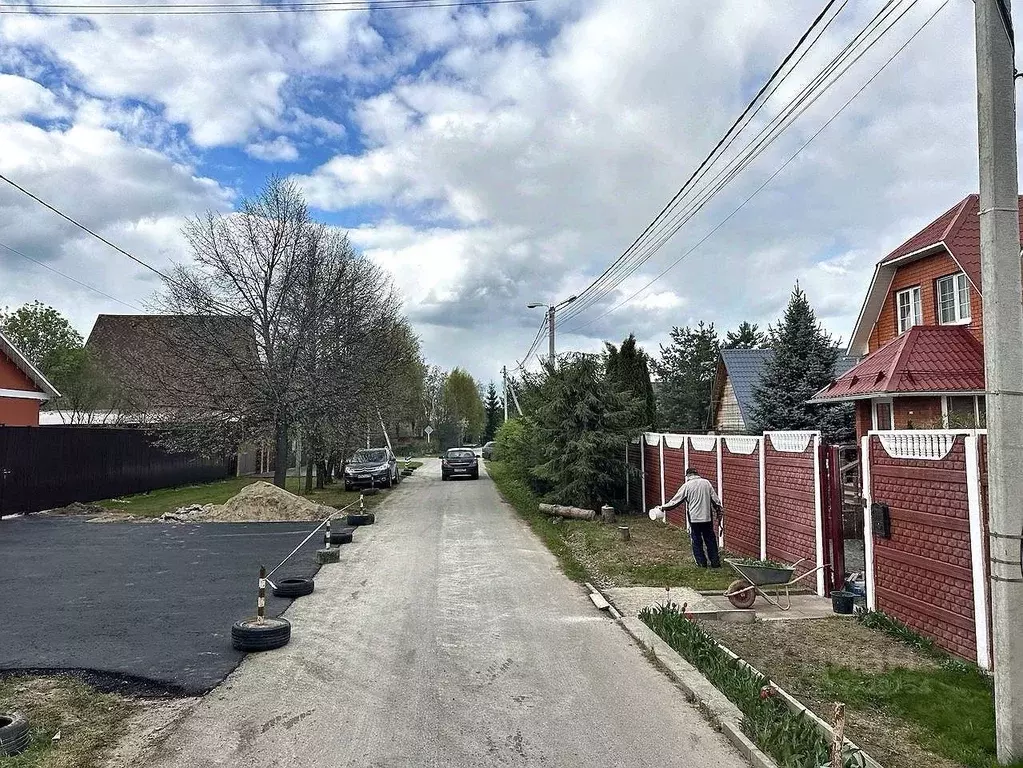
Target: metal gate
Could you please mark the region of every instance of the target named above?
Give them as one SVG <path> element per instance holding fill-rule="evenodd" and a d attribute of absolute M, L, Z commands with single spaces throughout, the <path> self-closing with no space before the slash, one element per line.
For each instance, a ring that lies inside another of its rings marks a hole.
<path fill-rule="evenodd" d="M 825 559 L 832 564 L 829 577 L 831 589 L 842 589 L 848 576 L 863 571 L 865 567 L 861 472 L 859 447 L 854 444 L 821 446 L 822 488 L 824 492 L 824 515 Z"/>

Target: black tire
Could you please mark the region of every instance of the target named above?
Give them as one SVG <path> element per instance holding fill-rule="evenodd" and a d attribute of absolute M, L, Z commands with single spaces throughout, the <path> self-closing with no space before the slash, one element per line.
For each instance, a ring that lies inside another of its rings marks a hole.
<path fill-rule="evenodd" d="M 473 473 L 472 478 L 474 480 L 478 480 L 479 478 L 479 471 L 477 470 Z"/>
<path fill-rule="evenodd" d="M 383 488 L 388 489 L 392 487 L 393 483 L 393 479 L 391 475 L 388 475 L 387 479 L 386 480 L 383 485 Z"/>
<path fill-rule="evenodd" d="M 442 473 L 442 481 L 446 481 L 450 480 L 450 476 L 446 474 Z"/>
<path fill-rule="evenodd" d="M 399 485 L 402 479 L 402 475 L 396 468 L 394 478 L 394 485 Z"/>
<path fill-rule="evenodd" d="M 355 513 L 347 515 L 347 522 L 349 526 L 359 526 L 372 525 L 375 521 L 375 515 L 372 513 Z"/>
<path fill-rule="evenodd" d="M 310 578 L 294 577 L 289 577 L 278 581 L 276 586 L 273 590 L 274 595 L 280 597 L 292 598 L 304 596 L 311 594 L 314 590 L 314 580 Z"/>
<path fill-rule="evenodd" d="M 379 491 L 379 489 L 375 487 L 371 487 L 365 489 L 361 494 L 365 496 L 369 496 L 376 495 Z"/>
<path fill-rule="evenodd" d="M 16 755 L 26 750 L 30 744 L 31 739 L 27 717 L 17 713 L 11 714 L 0 714 L 0 756 L 11 756 Z"/>
<path fill-rule="evenodd" d="M 287 619 L 279 618 L 266 618 L 262 625 L 255 624 L 257 620 L 253 617 L 235 622 L 231 629 L 232 645 L 236 650 L 247 652 L 256 652 L 276 649 L 284 646 L 290 641 L 291 633 L 291 624 Z"/>
<path fill-rule="evenodd" d="M 350 483 L 346 482 L 345 481 L 344 488 L 345 492 L 351 492 L 353 491 L 353 487 Z"/>
<path fill-rule="evenodd" d="M 330 538 L 330 543 L 333 545 L 341 545 L 351 543 L 353 539 L 354 527 L 343 527 L 331 531 Z"/>

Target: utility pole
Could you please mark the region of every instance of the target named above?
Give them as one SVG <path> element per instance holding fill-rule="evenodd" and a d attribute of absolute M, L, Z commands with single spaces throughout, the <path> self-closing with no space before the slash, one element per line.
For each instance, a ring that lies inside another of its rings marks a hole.
<path fill-rule="evenodd" d="M 508 421 L 508 384 L 507 369 L 505 365 L 502 368 L 503 392 L 504 420 Z"/>
<path fill-rule="evenodd" d="M 555 359 L 555 315 L 556 311 L 555 306 L 551 305 L 548 310 L 549 347 L 549 357 L 552 364 Z"/>
<path fill-rule="evenodd" d="M 997 757 L 1002 764 L 1023 757 L 1023 553 L 1023 378 L 1023 274 L 1020 249 L 1015 108 L 1015 72 L 1010 0 L 975 0 L 979 132 L 981 249 L 987 421 L 990 582 L 994 654 Z"/>

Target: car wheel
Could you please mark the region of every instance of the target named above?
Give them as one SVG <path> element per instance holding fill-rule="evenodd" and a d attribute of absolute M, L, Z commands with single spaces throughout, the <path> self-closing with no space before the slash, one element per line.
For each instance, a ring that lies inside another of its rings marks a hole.
<path fill-rule="evenodd" d="M 309 595 L 314 591 L 314 580 L 310 578 L 290 577 L 278 581 L 276 586 L 273 590 L 274 595 L 280 597 L 297 597 Z"/>
<path fill-rule="evenodd" d="M 345 481 L 344 488 L 345 492 L 351 492 L 353 491 L 353 487 L 350 483 L 346 482 Z"/>
<path fill-rule="evenodd" d="M 479 472 L 477 469 L 472 475 L 472 479 L 474 480 L 478 480 L 479 478 Z"/>
<path fill-rule="evenodd" d="M 28 721 L 26 717 L 20 714 L 13 713 L 11 714 L 0 714 L 0 756 L 11 756 L 16 755 L 26 750 L 30 744 L 31 739 Z"/>
<path fill-rule="evenodd" d="M 383 485 L 384 488 L 387 489 L 391 488 L 393 484 L 393 479 L 389 474 L 386 480 Z"/>
<path fill-rule="evenodd" d="M 290 641 L 291 633 L 291 625 L 288 620 L 281 618 L 265 618 L 263 624 L 258 624 L 256 618 L 252 617 L 234 623 L 231 630 L 232 640 L 232 646 L 237 650 L 248 652 L 266 651 L 282 647 Z"/>

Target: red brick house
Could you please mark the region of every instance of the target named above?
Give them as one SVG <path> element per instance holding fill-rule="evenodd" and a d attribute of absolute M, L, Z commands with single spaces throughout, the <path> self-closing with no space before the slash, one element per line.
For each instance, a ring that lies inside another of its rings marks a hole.
<path fill-rule="evenodd" d="M 979 196 L 972 193 L 878 262 L 850 341 L 849 354 L 861 358 L 858 364 L 815 395 L 814 402 L 855 401 L 857 435 L 862 436 L 872 429 L 942 428 L 985 427 L 984 392 L 985 388 L 980 251 Z"/>
<path fill-rule="evenodd" d="M 40 407 L 43 402 L 52 398 L 59 397 L 59 393 L 46 379 L 17 349 L 9 339 L 0 332 L 0 426 L 38 426 Z"/>

